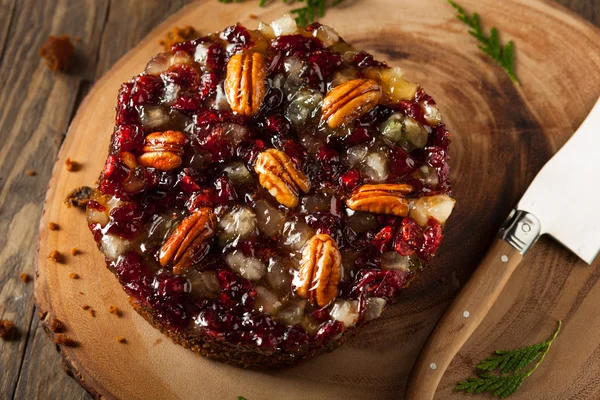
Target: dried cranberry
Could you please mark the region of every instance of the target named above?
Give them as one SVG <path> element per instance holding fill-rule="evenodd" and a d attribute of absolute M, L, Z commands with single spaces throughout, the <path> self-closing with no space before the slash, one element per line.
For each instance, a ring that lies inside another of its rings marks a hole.
<path fill-rule="evenodd" d="M 218 44 L 214 43 L 209 46 L 206 61 L 206 65 L 208 70 L 213 71 L 222 71 L 225 66 L 225 52 L 223 48 Z"/>
<path fill-rule="evenodd" d="M 140 148 L 144 143 L 144 133 L 142 128 L 136 124 L 124 124 L 116 127 L 111 139 L 111 150 L 115 153 L 122 151 L 131 151 Z"/>
<path fill-rule="evenodd" d="M 135 82 L 131 94 L 131 100 L 134 105 L 140 105 L 148 103 L 157 103 L 160 99 L 160 95 L 164 85 L 162 81 L 159 77 L 151 75 L 140 75 L 135 78 Z"/>
<path fill-rule="evenodd" d="M 272 115 L 267 117 L 263 125 L 264 129 L 266 129 L 269 133 L 280 136 L 285 136 L 290 132 L 291 126 L 289 122 L 283 117 L 279 115 Z"/>
<path fill-rule="evenodd" d="M 324 49 L 324 45 L 320 40 L 313 37 L 307 37 L 300 35 L 284 35 L 279 37 L 270 45 L 276 50 L 282 52 L 284 56 L 289 56 L 293 55 L 298 56 L 307 56 L 315 51 Z"/>
<path fill-rule="evenodd" d="M 340 183 L 342 187 L 346 192 L 350 192 L 358 186 L 360 182 L 360 174 L 358 170 L 350 170 L 340 177 Z"/>
<path fill-rule="evenodd" d="M 389 154 L 391 162 L 389 164 L 390 172 L 393 177 L 400 177 L 407 174 L 414 172 L 418 166 L 415 160 L 407 153 L 403 149 L 398 146 L 390 146 L 390 152 Z"/>
<path fill-rule="evenodd" d="M 166 82 L 175 84 L 185 88 L 196 89 L 199 84 L 199 76 L 198 72 L 194 67 L 187 65 L 182 64 L 178 64 L 171 67 L 166 71 L 161 74 L 162 79 Z"/>
<path fill-rule="evenodd" d="M 244 160 L 249 164 L 253 164 L 256 158 L 266 147 L 263 141 L 259 139 L 254 140 L 248 140 L 241 143 L 237 148 L 236 152 L 237 156 Z"/>
<path fill-rule="evenodd" d="M 341 221 L 339 218 L 328 212 L 316 212 L 305 215 L 305 221 L 311 228 L 315 229 L 317 233 L 322 234 L 327 234 L 331 236 L 335 239 L 337 243 L 342 243 L 343 237 L 341 226 Z"/>
<path fill-rule="evenodd" d="M 450 137 L 451 135 L 449 131 L 445 129 L 444 125 L 441 125 L 433 129 L 432 134 L 433 141 L 432 139 L 432 145 L 435 147 L 448 148 L 450 141 Z"/>
<path fill-rule="evenodd" d="M 419 104 L 413 101 L 406 101 L 404 100 L 399 103 L 398 107 L 402 111 L 408 116 L 420 123 L 426 125 L 426 123 L 423 110 Z"/>
<path fill-rule="evenodd" d="M 204 100 L 215 93 L 219 82 L 219 78 L 216 73 L 212 72 L 208 72 L 202 75 L 198 89 L 198 94 L 200 98 Z"/>
<path fill-rule="evenodd" d="M 178 110 L 185 111 L 195 111 L 201 108 L 203 104 L 203 98 L 199 94 L 195 93 L 185 93 L 178 97 L 176 101 L 171 107 Z"/>
<path fill-rule="evenodd" d="M 317 158 L 321 164 L 323 172 L 331 179 L 335 179 L 341 171 L 343 167 L 340 161 L 339 154 L 336 150 L 328 146 L 324 145 L 319 150 L 317 154 Z"/>
<path fill-rule="evenodd" d="M 413 218 L 404 218 L 401 223 L 400 227 L 394 240 L 394 248 L 400 255 L 405 256 L 411 255 L 421 248 L 423 241 L 423 233 L 421 228 Z"/>
<path fill-rule="evenodd" d="M 135 298 L 139 301 L 146 302 L 151 292 L 151 281 L 150 277 L 151 273 L 144 266 L 143 258 L 136 252 L 131 251 L 119 257 L 115 266 L 115 272 L 120 281 L 122 282 L 127 293 Z"/>
<path fill-rule="evenodd" d="M 378 251 L 382 252 L 386 251 L 389 247 L 394 236 L 395 230 L 396 229 L 392 226 L 389 225 L 382 228 L 375 236 L 373 240 L 372 244 Z"/>
<path fill-rule="evenodd" d="M 186 202 L 185 206 L 191 213 L 203 207 L 213 207 L 214 203 L 215 195 L 215 189 L 203 189 L 192 194 Z"/>
<path fill-rule="evenodd" d="M 325 92 L 327 88 L 326 83 L 327 78 L 337 69 L 342 65 L 342 59 L 340 55 L 327 50 L 319 50 L 321 51 L 316 51 L 310 54 L 308 58 L 308 63 L 309 67 L 306 71 L 305 76 L 309 83 L 313 85 L 318 86 L 321 91 Z"/>
<path fill-rule="evenodd" d="M 156 277 L 153 286 L 154 286 L 156 295 L 163 300 L 180 300 L 191 291 L 191 284 L 184 276 L 174 276 L 167 273 L 163 273 Z"/>
<path fill-rule="evenodd" d="M 418 252 L 419 257 L 428 262 L 435 254 L 440 244 L 443 237 L 442 227 L 440 223 L 433 218 L 429 218 L 427 227 L 423 232 L 423 242 Z"/>
<path fill-rule="evenodd" d="M 244 49 L 248 48 L 253 44 L 252 37 L 247 29 L 243 26 L 239 24 L 236 24 L 225 29 L 220 35 L 221 39 L 225 40 L 229 42 L 234 45 L 229 50 L 232 55 Z"/>
<path fill-rule="evenodd" d="M 367 128 L 363 127 L 359 127 L 343 138 L 345 144 L 349 144 L 351 145 L 360 143 L 371 140 L 372 136 Z"/>
<path fill-rule="evenodd" d="M 279 140 L 274 139 L 273 142 L 274 145 L 283 151 L 297 164 L 301 167 L 304 163 L 306 159 L 307 155 L 306 151 L 297 141 L 289 139 Z"/>
<path fill-rule="evenodd" d="M 310 341 L 310 337 L 302 329 L 297 326 L 290 326 L 284 334 L 282 339 L 281 347 L 286 351 L 292 352 L 296 351 L 303 346 L 307 345 Z"/>
<path fill-rule="evenodd" d="M 170 50 L 173 54 L 179 51 L 184 51 L 191 55 L 195 52 L 197 45 L 211 40 L 207 36 L 198 38 L 183 42 L 174 44 Z"/>
<path fill-rule="evenodd" d="M 221 287 L 223 291 L 220 296 L 221 301 L 228 306 L 251 306 L 256 293 L 253 288 L 252 282 L 246 279 L 239 277 L 232 272 L 223 270 L 218 272 L 217 276 Z"/>
<path fill-rule="evenodd" d="M 214 181 L 214 185 L 216 190 L 215 195 L 215 202 L 225 204 L 236 199 L 237 197 L 233 184 L 229 178 L 224 176 L 218 178 Z"/>
<path fill-rule="evenodd" d="M 360 68 L 367 67 L 387 67 L 387 64 L 384 62 L 378 61 L 374 59 L 373 55 L 365 51 L 360 51 L 354 56 L 353 62 L 356 66 Z"/>
<path fill-rule="evenodd" d="M 192 177 L 185 168 L 184 170 L 180 172 L 179 177 L 178 175 L 179 180 L 178 184 L 182 190 L 188 193 L 192 193 L 200 190 L 200 187 L 196 181 L 194 177 Z"/>
<path fill-rule="evenodd" d="M 316 342 L 323 344 L 327 343 L 332 340 L 339 335 L 343 333 L 344 329 L 344 325 L 339 321 L 333 321 L 333 320 L 324 323 L 321 325 L 314 337 Z"/>
<path fill-rule="evenodd" d="M 101 241 L 103 235 L 102 230 L 102 226 L 98 223 L 93 223 L 88 225 L 88 227 L 92 233 L 95 241 L 100 245 L 100 241 Z"/>
<path fill-rule="evenodd" d="M 369 295 L 375 297 L 382 297 L 388 299 L 392 299 L 397 291 L 401 289 L 406 282 L 407 272 L 399 270 L 372 270 L 363 269 L 356 275 L 354 283 L 351 288 L 348 296 L 352 298 L 356 298 L 363 295 Z"/>

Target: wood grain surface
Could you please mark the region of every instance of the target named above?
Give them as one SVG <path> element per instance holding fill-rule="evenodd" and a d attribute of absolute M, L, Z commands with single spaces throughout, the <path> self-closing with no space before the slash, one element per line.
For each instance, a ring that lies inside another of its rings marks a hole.
<path fill-rule="evenodd" d="M 524 84 L 516 89 L 501 71 L 479 52 L 445 4 L 435 6 L 402 1 L 402 6 L 384 17 L 395 23 L 368 23 L 382 20 L 378 1 L 358 0 L 345 9 L 329 13 L 324 22 L 334 24 L 348 40 L 404 67 L 408 76 L 424 84 L 440 104 L 454 133 L 453 165 L 456 194 L 460 202 L 438 260 L 402 297 L 401 302 L 340 350 L 296 368 L 268 375 L 249 373 L 196 358 L 164 340 L 127 307 L 124 294 L 103 267 L 84 270 L 100 259 L 87 232 L 79 236 L 68 228 L 84 222 L 76 210 L 59 210 L 61 230 L 50 234 L 70 237 L 59 245 L 63 251 L 80 244 L 90 251 L 72 259 L 54 274 L 79 271 L 81 281 L 64 281 L 62 287 L 81 297 L 66 298 L 78 304 L 92 303 L 91 294 L 98 296 L 96 320 L 83 312 L 72 321 L 85 321 L 83 332 L 72 328 L 71 335 L 92 334 L 108 323 L 113 333 L 132 323 L 142 329 L 117 354 L 135 356 L 132 347 L 146 345 L 156 357 L 177 355 L 182 365 L 200 366 L 213 372 L 189 376 L 194 370 L 176 369 L 187 381 L 226 387 L 230 382 L 266 381 L 285 390 L 289 398 L 308 398 L 310 392 L 293 391 L 307 381 L 313 393 L 327 393 L 333 385 L 341 389 L 328 398 L 399 398 L 418 350 L 449 301 L 471 273 L 505 215 L 546 159 L 570 136 L 592 106 L 600 91 L 598 29 L 551 3 L 509 1 L 499 5 L 494 2 L 462 1 L 467 9 L 479 11 L 487 24 L 498 26 L 505 36 L 517 40 L 517 72 Z M 0 111 L 0 230 L 0 319 L 12 319 L 18 328 L 11 341 L 0 341 L 0 398 L 86 398 L 90 397 L 60 370 L 60 359 L 35 316 L 31 286 L 18 281 L 21 271 L 33 275 L 35 244 L 44 195 L 56 155 L 76 109 L 92 83 L 153 28 L 183 5 L 184 1 L 146 1 L 141 9 L 137 0 L 74 1 L 1 0 L 0 5 Z M 589 268 L 551 240 L 542 240 L 527 258 L 484 323 L 454 361 L 440 385 L 439 398 L 462 398 L 451 389 L 455 381 L 469 375 L 475 362 L 497 348 L 511 348 L 543 339 L 552 331 L 556 318 L 565 319 L 566 327 L 544 363 L 521 389 L 520 398 L 592 399 L 600 397 L 600 347 L 596 334 L 600 326 L 596 308 L 600 295 L 598 263 Z M 43 67 L 36 53 L 48 34 L 68 34 L 81 37 L 75 63 L 66 74 L 52 74 Z M 278 5 L 262 10 L 250 3 L 216 7 L 222 20 L 193 19 L 186 21 L 204 30 L 219 28 L 235 20 L 247 21 L 249 12 L 270 18 L 283 10 Z M 86 163 L 77 174 L 57 169 L 57 177 L 70 180 L 61 190 L 95 180 L 103 154 Z M 561 1 L 598 26 L 600 2 L 587 0 Z M 250 399 L 283 398 L 249 383 L 246 388 L 230 387 L 223 398 L 244 395 Z M 122 320 L 111 319 L 104 305 L 111 301 L 125 309 Z M 95 128 L 84 133 L 100 141 L 108 142 L 108 133 Z M 212 398 L 207 390 L 196 392 L 184 384 L 185 396 Z M 144 60 L 158 50 L 153 39 L 143 56 Z M 86 148 L 83 158 L 106 151 L 105 143 L 100 150 Z M 145 365 L 131 364 L 125 372 L 144 371 Z M 164 387 L 154 395 L 173 393 L 178 387 Z M 92 345 L 74 350 L 81 354 L 98 348 Z M 123 81 L 142 69 L 143 63 L 133 68 Z M 103 339 L 113 350 L 116 343 L 112 336 Z M 143 388 L 156 377 L 149 375 L 137 389 Z M 384 42 L 367 35 L 386 33 Z M 118 84 L 107 95 L 112 105 Z M 38 172 L 33 178 L 23 173 L 27 168 Z M 114 361 L 108 354 L 101 358 L 108 366 Z M 93 293 L 106 285 L 107 294 Z M 59 163 L 72 154 L 65 150 Z M 53 186 L 58 199 L 65 195 Z M 369 4 L 356 13 L 359 3 Z M 352 32 L 357 25 L 365 31 Z"/>

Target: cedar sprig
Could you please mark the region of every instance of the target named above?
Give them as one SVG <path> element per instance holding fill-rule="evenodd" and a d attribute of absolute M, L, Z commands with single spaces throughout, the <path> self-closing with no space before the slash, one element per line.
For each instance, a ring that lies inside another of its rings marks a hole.
<path fill-rule="evenodd" d="M 481 27 L 480 18 L 476 12 L 470 15 L 460 6 L 452 0 L 447 0 L 449 4 L 457 10 L 457 18 L 470 27 L 469 33 L 481 43 L 478 47 L 503 68 L 510 78 L 515 84 L 519 85 L 519 82 L 514 71 L 514 41 L 509 41 L 506 45 L 502 46 L 500 42 L 498 29 L 491 28 L 489 38 L 484 32 Z"/>
<path fill-rule="evenodd" d="M 558 320 L 558 326 L 550 338 L 543 342 L 518 349 L 505 351 L 505 350 L 496 351 L 495 354 L 480 362 L 476 368 L 482 372 L 476 377 L 469 378 L 465 381 L 459 381 L 454 388 L 458 391 L 463 391 L 474 394 L 479 393 L 488 392 L 495 396 L 504 398 L 516 392 L 525 380 L 528 377 L 534 372 L 541 363 L 548 352 L 551 345 L 560 331 L 562 323 Z M 535 363 L 531 368 L 525 371 L 520 372 L 526 367 L 532 364 L 534 361 Z M 498 371 L 498 375 L 490 374 L 494 371 Z"/>
<path fill-rule="evenodd" d="M 325 0 L 281 0 L 285 3 L 288 4 L 296 2 L 300 3 L 304 3 L 304 7 L 299 7 L 291 10 L 291 13 L 295 15 L 295 19 L 297 24 L 304 27 L 314 22 L 319 18 L 324 16 L 326 9 L 337 6 L 345 0 L 335 0 L 331 1 Z M 240 2 L 243 0 L 217 0 L 222 3 L 229 3 Z M 269 0 L 259 0 L 259 6 L 266 6 L 269 2 Z"/>

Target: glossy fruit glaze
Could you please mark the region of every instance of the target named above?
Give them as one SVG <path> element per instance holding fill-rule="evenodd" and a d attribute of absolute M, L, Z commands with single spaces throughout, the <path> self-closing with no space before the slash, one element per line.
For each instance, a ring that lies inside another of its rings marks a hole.
<path fill-rule="evenodd" d="M 442 226 L 447 215 L 436 219 L 435 207 L 423 200 L 438 194 L 451 207 L 448 161 L 449 136 L 434 101 L 423 89 L 403 79 L 399 68 L 391 68 L 368 53 L 354 50 L 330 28 L 317 24 L 298 30 L 288 17 L 253 31 L 236 24 L 219 33 L 174 45 L 171 51 L 153 56 L 145 71 L 120 87 L 116 109 L 116 123 L 100 184 L 88 204 L 88 224 L 110 267 L 133 300 L 151 311 L 166 326 L 174 330 L 185 330 L 247 348 L 292 353 L 323 346 L 350 329 L 378 317 L 384 308 L 435 253 L 442 238 Z M 342 272 L 337 298 L 323 308 L 295 295 L 292 284 L 305 242 L 317 233 L 327 233 L 337 242 L 342 258 Z M 202 207 L 213 208 L 219 224 L 206 252 L 196 256 L 193 267 L 179 274 L 158 262 L 161 247 L 183 218 Z M 261 52 L 267 60 L 266 90 L 259 113 L 250 117 L 232 113 L 223 87 L 229 58 L 239 52 Z M 350 79 L 375 78 L 382 84 L 384 101 L 351 123 L 332 130 L 320 120 L 323 97 L 334 87 Z M 311 192 L 300 195 L 298 207 L 286 208 L 259 185 L 253 165 L 259 153 L 269 148 L 283 150 L 310 181 Z M 344 203 L 355 189 L 365 183 L 408 183 L 414 187 L 408 217 L 352 211 Z M 179 167 L 163 171 L 137 163 L 143 153 L 147 134 L 169 130 L 182 132 L 187 137 Z M 411 97 L 405 98 L 406 86 Z"/>

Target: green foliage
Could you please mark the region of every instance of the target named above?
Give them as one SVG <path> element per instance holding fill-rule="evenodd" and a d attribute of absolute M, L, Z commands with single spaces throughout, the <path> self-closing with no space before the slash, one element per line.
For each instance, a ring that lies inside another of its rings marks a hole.
<path fill-rule="evenodd" d="M 504 398 L 516 392 L 527 377 L 531 375 L 541 363 L 549 350 L 551 345 L 556 338 L 561 328 L 562 323 L 558 320 L 558 325 L 552 336 L 544 342 L 513 350 L 500 350 L 495 352 L 495 354 L 480 362 L 476 368 L 481 371 L 478 376 L 469 378 L 465 381 L 457 382 L 455 389 L 459 391 L 463 391 L 474 394 L 479 393 L 488 392 L 495 396 Z M 535 364 L 531 368 L 525 371 L 520 372 L 526 367 L 533 363 Z M 491 372 L 497 371 L 497 375 L 491 374 Z"/>
<path fill-rule="evenodd" d="M 343 2 L 345 0 L 335 0 L 331 1 L 325 0 L 281 0 L 287 4 L 297 2 L 305 5 L 291 10 L 291 13 L 295 15 L 296 22 L 301 26 L 306 26 L 316 21 L 318 18 L 323 17 L 327 8 L 335 7 Z M 237 3 L 244 0 L 217 0 L 222 3 Z M 259 6 L 263 7 L 267 5 L 269 1 L 267 0 L 259 0 Z"/>
<path fill-rule="evenodd" d="M 457 10 L 457 18 L 470 27 L 469 33 L 481 43 L 477 47 L 499 64 L 505 71 L 513 82 L 518 85 L 519 82 L 514 71 L 514 45 L 513 41 L 509 41 L 506 45 L 502 46 L 500 42 L 498 29 L 491 28 L 489 38 L 483 31 L 481 27 L 480 18 L 476 12 L 470 15 L 460 6 L 452 0 L 447 0 L 449 4 Z"/>

